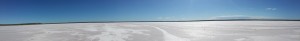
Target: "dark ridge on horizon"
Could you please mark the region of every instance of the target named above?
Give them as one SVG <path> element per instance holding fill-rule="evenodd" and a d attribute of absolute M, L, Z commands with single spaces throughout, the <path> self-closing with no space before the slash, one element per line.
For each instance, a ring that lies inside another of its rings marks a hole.
<path fill-rule="evenodd" d="M 178 21 L 96 21 L 82 22 L 65 22 L 51 23 L 26 23 L 12 24 L 0 24 L 0 26 L 11 26 L 26 25 L 34 25 L 49 24 L 62 24 L 77 23 L 115 23 L 130 22 L 194 22 L 209 21 L 300 21 L 300 20 L 296 19 L 298 20 L 292 19 L 220 19 L 216 20 L 192 20 Z"/>

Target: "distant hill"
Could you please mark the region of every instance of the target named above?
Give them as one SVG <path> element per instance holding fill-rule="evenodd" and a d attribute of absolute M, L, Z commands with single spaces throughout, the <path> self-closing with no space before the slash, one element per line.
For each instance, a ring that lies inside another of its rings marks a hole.
<path fill-rule="evenodd" d="M 198 21 L 300 21 L 299 19 L 214 19 L 212 20 L 195 20 Z"/>
<path fill-rule="evenodd" d="M 6 26 L 19 25 L 34 25 L 41 24 L 45 24 L 43 23 L 22 23 L 20 24 L 0 24 L 0 26 Z"/>

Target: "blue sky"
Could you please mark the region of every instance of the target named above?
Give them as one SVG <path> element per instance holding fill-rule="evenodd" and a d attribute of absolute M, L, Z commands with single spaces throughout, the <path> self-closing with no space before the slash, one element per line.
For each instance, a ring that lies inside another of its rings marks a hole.
<path fill-rule="evenodd" d="M 194 20 L 213 19 L 221 17 L 222 18 L 230 17 L 228 18 L 236 17 L 259 18 L 269 18 L 292 19 L 300 19 L 300 5 L 300 1 L 294 0 L 1 0 L 0 3 L 0 24 L 20 23 L 43 22 L 66 22 L 89 21 L 130 21 L 135 20 L 139 21 L 156 20 Z"/>

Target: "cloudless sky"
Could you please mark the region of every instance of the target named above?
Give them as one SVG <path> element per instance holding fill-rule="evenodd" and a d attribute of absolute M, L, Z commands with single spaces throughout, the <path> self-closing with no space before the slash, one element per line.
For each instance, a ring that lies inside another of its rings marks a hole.
<path fill-rule="evenodd" d="M 0 24 L 22 23 L 41 22 L 67 22 L 90 21 L 141 21 L 164 20 L 199 20 L 216 18 L 221 17 L 232 17 L 230 16 L 236 17 L 259 18 L 265 18 L 296 19 L 300 19 L 300 1 L 296 0 L 0 0 Z"/>

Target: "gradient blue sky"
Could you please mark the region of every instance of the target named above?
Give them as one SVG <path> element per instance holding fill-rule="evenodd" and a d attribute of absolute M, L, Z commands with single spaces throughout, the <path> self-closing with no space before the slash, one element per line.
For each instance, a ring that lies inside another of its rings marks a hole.
<path fill-rule="evenodd" d="M 199 20 L 216 18 L 221 17 L 232 17 L 266 18 L 270 18 L 293 19 L 300 19 L 300 1 L 296 0 L 1 0 L 0 3 L 0 24 L 20 23 L 43 22 L 65 22 L 88 21 L 129 21 L 136 20 L 140 21 L 147 20 Z"/>

